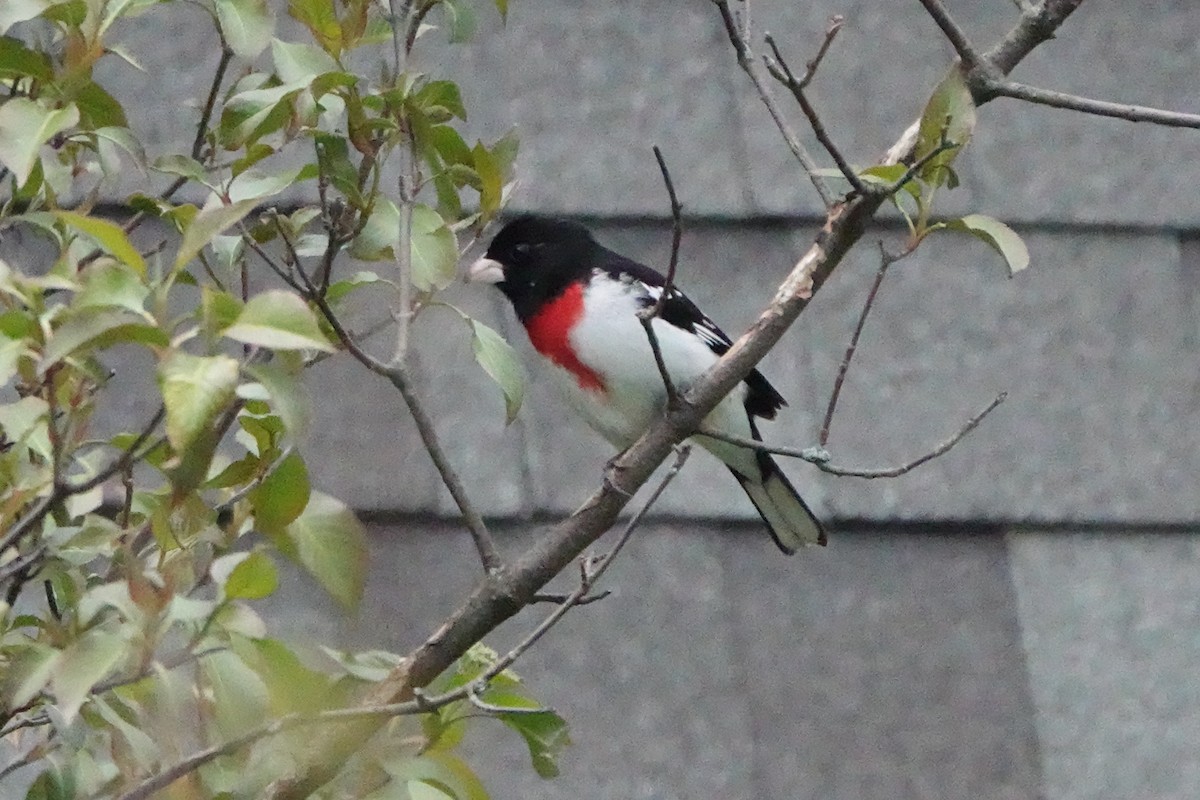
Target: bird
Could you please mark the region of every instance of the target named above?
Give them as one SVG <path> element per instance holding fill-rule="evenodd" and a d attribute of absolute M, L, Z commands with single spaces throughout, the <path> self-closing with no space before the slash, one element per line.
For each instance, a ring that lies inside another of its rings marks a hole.
<path fill-rule="evenodd" d="M 669 286 L 662 274 L 601 245 L 586 226 L 571 220 L 525 214 L 503 225 L 482 256 L 468 267 L 467 282 L 494 284 L 509 300 L 532 345 L 546 363 L 567 403 L 598 433 L 623 452 L 665 411 L 668 391 L 638 312 L 655 305 L 666 291 L 659 314 L 651 323 L 671 384 L 683 391 L 705 372 L 733 345 L 729 337 L 678 288 Z M 827 544 L 823 527 L 769 453 L 698 434 L 691 439 L 725 463 L 755 506 L 779 549 L 789 555 L 805 544 Z M 773 420 L 786 401 L 756 368 L 702 422 L 705 430 L 762 441 L 755 418 Z"/>

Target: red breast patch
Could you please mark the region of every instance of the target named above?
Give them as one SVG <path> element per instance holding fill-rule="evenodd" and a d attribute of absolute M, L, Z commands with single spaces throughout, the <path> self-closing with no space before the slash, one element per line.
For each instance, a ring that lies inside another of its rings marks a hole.
<path fill-rule="evenodd" d="M 529 338 L 535 349 L 542 355 L 574 375 L 582 388 L 594 391 L 603 391 L 604 385 L 599 375 L 581 362 L 572 348 L 569 338 L 570 332 L 583 314 L 583 286 L 579 283 L 572 283 L 556 298 L 546 303 L 538 313 L 528 319 L 525 324 Z"/>

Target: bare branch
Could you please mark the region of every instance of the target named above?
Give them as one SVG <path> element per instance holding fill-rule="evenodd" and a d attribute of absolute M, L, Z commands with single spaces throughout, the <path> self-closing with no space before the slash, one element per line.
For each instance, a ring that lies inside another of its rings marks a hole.
<path fill-rule="evenodd" d="M 1200 129 L 1200 115 L 1166 110 L 1151 107 L 1103 101 L 1036 87 L 1013 81 L 992 79 L 970 76 L 972 88 L 992 97 L 998 96 L 1011 98 L 1041 105 L 1134 122 L 1145 122 L 1160 126 L 1195 129 Z"/>
<path fill-rule="evenodd" d="M 773 446 L 753 439 L 729 435 L 702 427 L 699 432 L 710 437 L 771 454 L 803 460 L 830 474 L 846 477 L 856 477 L 870 479 L 898 477 L 949 451 L 980 424 L 982 420 L 1007 398 L 1007 392 L 1002 392 L 987 406 L 972 418 L 952 436 L 925 454 L 897 467 L 877 469 L 839 467 L 829 463 L 829 453 L 822 448 L 793 448 Z"/>
<path fill-rule="evenodd" d="M 727 35 L 734 48 L 739 65 L 749 77 L 789 148 L 809 178 L 826 208 L 831 207 L 835 201 L 835 195 L 818 172 L 818 167 L 780 110 L 774 96 L 759 70 L 757 62 L 750 48 L 747 34 L 739 29 L 727 0 L 713 0 L 721 15 Z"/>
<path fill-rule="evenodd" d="M 503 565 L 492 537 L 481 515 L 470 500 L 463 482 L 452 466 L 438 438 L 434 424 L 412 385 L 407 369 L 403 364 L 386 365 L 365 351 L 344 327 L 326 300 L 310 284 L 307 292 L 301 293 L 315 304 L 347 350 L 369 370 L 387 379 L 400 393 L 413 419 L 424 446 L 457 506 L 470 533 L 485 571 L 490 574 L 499 571 Z"/>
<path fill-rule="evenodd" d="M 532 597 L 530 603 L 549 603 L 560 604 L 566 601 L 569 595 L 560 593 L 538 593 Z M 575 602 L 575 605 L 582 606 L 597 602 L 606 598 L 612 594 L 611 590 L 605 590 L 598 593 L 586 596 Z"/>
<path fill-rule="evenodd" d="M 1041 105 L 1134 122 L 1147 122 L 1161 126 L 1200 129 L 1200 115 L 1166 110 L 1158 108 L 1099 100 L 1037 87 L 998 77 L 1006 71 L 993 65 L 995 56 L 986 58 L 980 55 L 962 29 L 953 19 L 940 0 L 919 0 L 955 48 L 966 69 L 967 81 L 977 102 L 982 98 L 1007 97 Z M 1021 6 L 1024 18 L 1036 15 L 1039 9 Z M 1072 2 L 1046 3 L 1073 8 L 1082 0 Z"/>
<path fill-rule="evenodd" d="M 119 796 L 118 800 L 145 800 L 176 781 L 217 758 L 231 754 L 242 748 L 259 740 L 286 730 L 289 726 L 288 717 L 274 722 L 230 741 L 201 750 L 143 781 L 132 789 Z M 296 720 L 292 719 L 291 724 L 296 724 Z"/>
<path fill-rule="evenodd" d="M 815 76 L 816 72 L 841 28 L 844 22 L 844 16 L 835 13 L 830 19 L 824 38 L 816 56 L 806 63 L 806 72 L 799 82 L 801 89 L 806 88 Z"/>
<path fill-rule="evenodd" d="M 953 46 L 965 66 L 969 69 L 973 69 L 985 62 L 969 39 L 964 30 L 959 26 L 939 0 L 919 0 Z"/>
<path fill-rule="evenodd" d="M 228 66 L 234 55 L 233 51 L 226 42 L 218 24 L 218 32 L 221 42 L 221 54 L 197 128 L 191 151 L 191 157 L 196 160 L 200 160 L 203 153 L 203 148 L 218 95 Z M 169 195 L 162 198 L 169 199 Z"/>
<path fill-rule="evenodd" d="M 639 311 L 638 317 L 648 339 L 656 365 L 664 385 L 667 396 L 668 408 L 674 406 L 678 398 L 678 393 L 666 366 L 659 341 L 652 325 L 654 319 L 661 316 L 664 305 L 673 290 L 682 232 L 681 213 L 682 207 L 678 200 L 671 177 L 660 148 L 654 144 L 653 151 L 659 166 L 669 197 L 673 223 L 671 252 L 664 285 L 655 303 L 650 307 Z"/>
<path fill-rule="evenodd" d="M 834 143 L 804 91 L 805 82 L 811 79 L 811 74 L 806 74 L 804 80 L 797 80 L 784 59 L 775 41 L 770 34 L 766 34 L 765 40 L 772 50 L 773 57 L 763 56 L 764 63 L 769 73 L 790 91 L 800 106 L 818 140 L 833 159 L 841 172 L 857 193 L 863 194 L 873 191 L 861 179 Z M 827 34 L 825 48 L 832 37 Z M 831 29 L 836 35 L 837 27 Z"/>
<path fill-rule="evenodd" d="M 885 275 L 890 265 L 903 256 L 892 256 L 885 250 L 882 240 L 879 244 L 881 260 L 880 266 L 876 274 L 842 360 L 839 366 L 819 434 L 820 447 L 825 447 L 828 442 L 830 429 L 845 378 L 854 355 L 868 316 L 872 308 Z"/>
<path fill-rule="evenodd" d="M 656 144 L 652 148 L 668 193 L 672 218 L 672 240 L 668 266 L 665 279 L 664 289 L 654 306 L 652 316 L 661 316 L 662 309 L 668 297 L 674 286 L 682 233 L 682 225 L 681 218 L 682 206 L 678 199 L 671 176 L 660 148 Z"/>

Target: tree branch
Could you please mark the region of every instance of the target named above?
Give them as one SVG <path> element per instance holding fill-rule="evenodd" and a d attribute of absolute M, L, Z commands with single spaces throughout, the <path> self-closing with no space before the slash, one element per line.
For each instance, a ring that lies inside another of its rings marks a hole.
<path fill-rule="evenodd" d="M 315 304 L 347 350 L 367 369 L 387 379 L 401 395 L 415 423 L 423 444 L 442 480 L 455 502 L 471 535 L 485 572 L 491 574 L 501 571 L 503 564 L 494 541 L 482 517 L 470 500 L 463 482 L 451 464 L 438 438 L 434 424 L 412 385 L 405 364 L 385 364 L 365 351 L 344 327 L 326 300 L 309 284 L 303 294 Z"/>
<path fill-rule="evenodd" d="M 678 393 L 666 366 L 659 341 L 652 325 L 654 319 L 661 316 L 664 305 L 673 290 L 682 232 L 681 213 L 682 207 L 678 200 L 671 177 L 660 148 L 654 144 L 653 150 L 668 193 L 673 223 L 671 248 L 668 267 L 664 284 L 656 301 L 651 307 L 639 311 L 638 318 L 644 329 L 654 357 L 655 362 L 666 391 L 668 409 L 678 401 Z"/>
<path fill-rule="evenodd" d="M 810 62 L 810 68 L 802 79 L 797 79 L 784 59 L 774 39 L 770 34 L 766 34 L 765 40 L 773 52 L 773 56 L 763 56 L 764 63 L 770 75 L 787 88 L 800 106 L 818 140 L 833 159 L 838 168 L 857 193 L 861 194 L 873 191 L 861 179 L 832 140 L 814 107 L 803 90 L 814 74 L 815 66 L 840 28 L 840 22 L 830 27 L 817 58 Z"/>
<path fill-rule="evenodd" d="M 1099 100 L 1036 87 L 1013 81 L 974 76 L 967 76 L 972 90 L 991 97 L 1007 97 L 1041 105 L 1134 122 L 1145 122 L 1160 126 L 1195 129 L 1200 129 L 1200 114 L 1177 112 L 1150 107 Z"/>
<path fill-rule="evenodd" d="M 702 427 L 699 431 L 707 436 L 762 452 L 799 459 L 812 464 L 822 471 L 839 476 L 872 479 L 898 477 L 947 452 L 978 426 L 982 420 L 1007 398 L 1007 392 L 1001 392 L 991 403 L 965 423 L 957 432 L 930 451 L 900 466 L 880 469 L 839 467 L 829 463 L 830 454 L 822 448 L 793 448 L 770 445 L 757 440 L 721 433 Z"/>
<path fill-rule="evenodd" d="M 949 40 L 965 66 L 966 79 L 977 102 L 982 98 L 1007 97 L 1041 105 L 1134 122 L 1146 122 L 1161 126 L 1200 129 L 1200 115 L 1166 110 L 1158 108 L 1099 100 L 1042 88 L 1004 79 L 1001 75 L 1008 71 L 1001 66 L 1001 52 L 995 49 L 987 58 L 980 55 L 962 29 L 953 19 L 940 0 L 919 0 Z M 1048 2 L 1046 6 L 1056 6 L 1073 9 L 1083 0 L 1073 2 Z M 1038 9 L 1023 8 L 1023 18 L 1037 18 Z"/>
<path fill-rule="evenodd" d="M 950 15 L 946 9 L 939 0 L 919 0 L 952 45 L 967 69 L 972 69 L 984 62 L 965 32 Z"/>
<path fill-rule="evenodd" d="M 581 508 L 541 538 L 500 573 L 486 575 L 459 607 L 366 698 L 368 706 L 411 698 L 413 689 L 427 684 L 488 633 L 522 609 L 555 576 L 609 529 L 628 501 L 629 492 L 647 481 L 675 444 L 698 430 L 704 418 L 754 367 L 775 346 L 865 230 L 884 200 L 882 196 L 857 196 L 831 208 L 822 229 L 751 328 L 739 338 L 715 366 L 682 395 L 683 402 L 659 419 L 629 448 L 613 462 L 599 488 Z M 272 795 L 275 800 L 293 800 L 306 797 L 336 774 L 342 762 L 379 728 L 378 721 L 325 732 L 310 750 L 314 758 Z M 1040 42 L 1044 41 L 1081 0 L 1048 0 L 1037 11 L 1024 14 L 1015 29 L 987 56 L 1000 71 L 1007 72 Z M 888 153 L 896 159 L 911 157 L 913 135 L 907 131 Z M 742 39 L 733 25 L 727 4 L 717 3 L 735 48 Z M 619 471 L 622 487 L 611 478 Z"/>
<path fill-rule="evenodd" d="M 789 148 L 809 178 L 826 208 L 832 207 L 836 197 L 825 180 L 820 175 L 816 164 L 782 113 L 769 86 L 762 76 L 746 35 L 740 30 L 726 0 L 713 0 L 721 15 L 727 35 L 735 51 L 739 66 L 749 77 Z"/>
<path fill-rule="evenodd" d="M 848 369 L 855 353 L 864 327 L 888 268 L 902 256 L 893 256 L 887 253 L 881 240 L 879 246 L 881 262 L 876 274 L 837 372 L 824 418 L 819 433 L 819 443 L 822 448 L 827 445 L 832 421 Z"/>

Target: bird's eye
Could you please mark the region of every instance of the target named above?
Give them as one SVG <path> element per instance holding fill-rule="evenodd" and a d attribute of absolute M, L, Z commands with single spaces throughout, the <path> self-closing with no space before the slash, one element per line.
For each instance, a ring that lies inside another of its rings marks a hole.
<path fill-rule="evenodd" d="M 515 253 L 520 256 L 524 256 L 530 254 L 533 249 L 533 245 L 528 243 L 520 243 L 515 245 L 513 249 Z"/>

